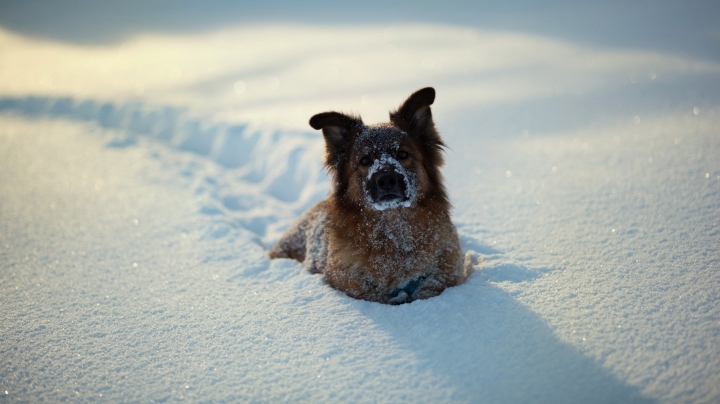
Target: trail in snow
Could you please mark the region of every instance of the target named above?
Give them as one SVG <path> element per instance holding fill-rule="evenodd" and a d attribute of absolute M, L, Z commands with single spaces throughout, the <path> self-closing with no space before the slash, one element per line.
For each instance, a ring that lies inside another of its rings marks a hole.
<path fill-rule="evenodd" d="M 137 145 L 139 137 L 146 137 L 180 150 L 207 157 L 218 164 L 218 168 L 203 178 L 202 168 L 190 164 L 182 171 L 182 175 L 197 177 L 196 194 L 206 196 L 206 203 L 201 209 L 201 213 L 212 216 L 220 215 L 231 225 L 242 226 L 252 231 L 267 244 L 278 238 L 279 234 L 297 214 L 324 197 L 327 192 L 327 179 L 321 162 L 323 149 L 316 133 L 265 130 L 244 125 L 234 125 L 210 122 L 206 119 L 189 117 L 183 110 L 171 107 L 152 110 L 139 103 L 130 103 L 118 105 L 88 100 L 77 102 L 69 98 L 54 99 L 50 98 L 31 97 L 26 99 L 0 98 L 0 110 L 16 112 L 26 116 L 40 116 L 91 122 L 103 128 L 122 129 L 106 145 L 112 148 L 124 148 Z"/>

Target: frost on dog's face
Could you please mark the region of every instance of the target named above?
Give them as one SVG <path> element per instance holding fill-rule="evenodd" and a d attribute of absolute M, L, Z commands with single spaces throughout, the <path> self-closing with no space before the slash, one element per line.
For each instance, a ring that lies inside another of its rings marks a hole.
<path fill-rule="evenodd" d="M 448 203 L 439 169 L 443 162 L 441 151 L 444 145 L 435 129 L 430 108 L 435 98 L 435 91 L 431 88 L 424 88 L 414 93 L 395 111 L 390 113 L 390 123 L 366 126 L 359 117 L 333 112 L 317 114 L 311 118 L 310 125 L 316 129 L 322 129 L 326 144 L 325 163 L 333 179 L 333 196 L 341 203 L 381 211 L 389 209 L 409 208 L 425 199 Z"/>
<path fill-rule="evenodd" d="M 365 203 L 374 210 L 381 210 L 411 207 L 418 194 L 418 179 L 426 177 L 418 171 L 422 169 L 422 165 L 416 163 L 422 159 L 420 154 L 407 134 L 390 123 L 363 128 L 356 139 L 351 158 L 355 162 L 351 166 L 355 172 L 349 188 L 350 193 L 361 192 Z"/>

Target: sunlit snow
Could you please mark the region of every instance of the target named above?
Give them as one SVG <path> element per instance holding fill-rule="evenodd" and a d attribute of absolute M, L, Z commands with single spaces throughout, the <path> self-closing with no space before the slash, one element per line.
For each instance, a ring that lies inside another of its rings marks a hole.
<path fill-rule="evenodd" d="M 720 244 L 720 92 L 720 62 L 653 50 L 604 47 L 553 37 L 448 24 L 407 23 L 338 25 L 260 23 L 191 33 L 141 33 L 118 43 L 86 45 L 42 39 L 0 28 L 0 389 L 9 401 L 204 402 L 717 402 L 720 398 Z M 424 86 L 436 87 L 433 118 L 448 147 L 444 174 L 463 247 L 483 258 L 468 282 L 437 297 L 400 306 L 389 306 L 350 299 L 290 260 L 268 260 L 266 251 L 301 212 L 326 196 L 330 184 L 322 166 L 324 146 L 321 134 L 307 126 L 311 115 L 330 110 L 359 113 L 367 125 L 383 121 L 410 93 Z"/>

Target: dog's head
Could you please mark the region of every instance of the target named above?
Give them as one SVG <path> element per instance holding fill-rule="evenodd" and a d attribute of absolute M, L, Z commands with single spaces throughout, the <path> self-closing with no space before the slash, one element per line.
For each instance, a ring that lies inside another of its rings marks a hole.
<path fill-rule="evenodd" d="M 326 165 L 334 181 L 334 197 L 344 204 L 381 210 L 410 207 L 423 201 L 434 201 L 447 204 L 447 198 L 439 168 L 443 164 L 442 151 L 444 145 L 434 126 L 430 106 L 434 102 L 435 90 L 429 87 L 414 92 L 396 111 L 390 113 L 390 123 L 367 126 L 363 123 L 360 117 L 334 112 L 321 113 L 311 117 L 310 124 L 314 129 L 322 129 L 326 144 Z"/>

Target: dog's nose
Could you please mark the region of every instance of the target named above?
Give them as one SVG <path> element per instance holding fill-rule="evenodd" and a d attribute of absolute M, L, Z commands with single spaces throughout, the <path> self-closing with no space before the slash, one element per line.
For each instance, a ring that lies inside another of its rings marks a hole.
<path fill-rule="evenodd" d="M 376 183 L 377 187 L 381 190 L 386 191 L 390 191 L 396 188 L 400 180 L 399 174 L 392 172 L 387 172 L 382 174 L 377 178 Z"/>
<path fill-rule="evenodd" d="M 404 175 L 391 170 L 375 172 L 368 182 L 368 189 L 369 195 L 374 202 L 388 202 L 405 199 L 406 195 L 406 185 Z"/>

